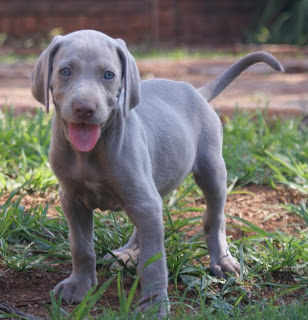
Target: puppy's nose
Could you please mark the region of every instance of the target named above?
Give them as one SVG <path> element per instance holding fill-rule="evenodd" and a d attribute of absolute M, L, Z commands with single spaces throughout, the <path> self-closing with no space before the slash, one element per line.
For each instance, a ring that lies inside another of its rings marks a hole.
<path fill-rule="evenodd" d="M 92 118 L 95 112 L 95 105 L 93 102 L 85 100 L 86 99 L 77 99 L 73 101 L 72 105 L 73 111 L 75 115 L 82 119 L 88 119 Z"/>

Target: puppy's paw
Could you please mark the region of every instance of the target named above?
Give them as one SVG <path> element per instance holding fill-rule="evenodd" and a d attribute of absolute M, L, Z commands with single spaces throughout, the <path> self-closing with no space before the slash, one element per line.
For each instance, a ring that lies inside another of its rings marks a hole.
<path fill-rule="evenodd" d="M 86 278 L 81 279 L 74 277 L 71 275 L 70 277 L 64 280 L 55 286 L 54 290 L 55 296 L 58 297 L 61 293 L 62 295 L 62 300 L 68 304 L 77 304 L 81 302 L 91 287 L 97 283 L 97 279 L 93 282 L 90 278 Z"/>
<path fill-rule="evenodd" d="M 117 259 L 122 261 L 122 264 L 118 261 L 113 262 L 111 266 L 112 269 L 116 269 L 118 270 L 123 269 L 123 263 L 128 267 L 134 267 L 138 264 L 139 252 L 139 248 L 133 249 L 127 248 L 120 251 L 114 250 L 116 251 L 112 251 L 112 252 L 114 256 L 113 256 L 109 253 L 104 256 L 105 261 L 106 260 L 115 260 L 114 255 Z"/>
<path fill-rule="evenodd" d="M 230 255 L 225 255 L 216 260 L 218 261 L 216 262 L 212 262 L 211 265 L 211 270 L 214 275 L 218 278 L 226 278 L 228 274 L 229 274 L 236 276 L 237 278 L 240 271 L 240 264 Z"/>
<path fill-rule="evenodd" d="M 170 309 L 170 303 L 168 298 L 166 294 L 162 294 L 162 295 L 157 294 L 155 295 L 149 296 L 145 295 L 140 299 L 138 303 L 137 312 L 144 313 L 150 309 L 153 309 L 153 311 L 158 317 L 158 319 L 163 319 L 169 313 Z"/>

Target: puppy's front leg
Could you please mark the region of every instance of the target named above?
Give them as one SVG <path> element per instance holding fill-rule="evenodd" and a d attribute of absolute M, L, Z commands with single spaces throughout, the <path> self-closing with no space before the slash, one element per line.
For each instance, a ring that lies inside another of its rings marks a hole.
<path fill-rule="evenodd" d="M 159 317 L 163 317 L 166 313 L 168 308 L 167 285 L 167 273 L 166 258 L 164 246 L 164 231 L 162 215 L 162 202 L 159 196 L 155 199 L 139 202 L 137 206 L 130 206 L 126 208 L 126 211 L 137 228 L 140 251 L 138 267 L 138 272 L 140 276 L 140 282 L 142 290 L 142 297 L 139 303 L 139 311 L 144 311 L 153 306 L 158 304 L 158 311 Z M 154 262 L 145 267 L 146 262 L 152 257 L 161 252 L 162 257 Z"/>
<path fill-rule="evenodd" d="M 68 222 L 70 234 L 70 247 L 73 265 L 71 274 L 68 278 L 61 282 L 55 287 L 54 291 L 57 297 L 62 292 L 63 300 L 69 303 L 80 303 L 91 287 L 97 283 L 96 268 L 96 260 L 93 242 L 93 215 L 92 211 L 78 203 L 72 201 L 61 192 L 60 197 L 62 207 Z"/>

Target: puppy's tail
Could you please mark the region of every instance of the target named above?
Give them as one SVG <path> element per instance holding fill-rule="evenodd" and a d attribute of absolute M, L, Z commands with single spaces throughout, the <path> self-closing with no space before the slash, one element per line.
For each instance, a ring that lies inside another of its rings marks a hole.
<path fill-rule="evenodd" d="M 200 88 L 198 90 L 205 99 L 209 102 L 219 95 L 228 85 L 246 69 L 252 65 L 259 62 L 263 62 L 267 64 L 277 71 L 284 71 L 282 66 L 270 53 L 259 51 L 261 52 L 255 52 L 247 55 L 243 58 L 235 63 L 217 78 L 211 82 Z"/>

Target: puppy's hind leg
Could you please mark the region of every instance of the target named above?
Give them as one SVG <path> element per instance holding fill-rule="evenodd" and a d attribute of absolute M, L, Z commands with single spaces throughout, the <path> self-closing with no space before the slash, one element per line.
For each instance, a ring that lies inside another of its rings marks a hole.
<path fill-rule="evenodd" d="M 115 250 L 112 250 L 112 254 L 110 253 L 106 254 L 104 257 L 105 260 L 114 260 L 114 256 L 115 256 L 129 267 L 133 266 L 138 264 L 139 254 L 140 253 L 137 229 L 135 228 L 127 244 L 122 247 Z M 112 263 L 111 268 L 121 269 L 123 267 L 121 263 L 117 261 Z"/>
<path fill-rule="evenodd" d="M 227 188 L 227 174 L 225 164 L 220 151 L 214 152 L 207 150 L 206 154 L 202 156 L 198 155 L 197 163 L 195 167 L 194 174 L 196 183 L 202 190 L 206 200 L 207 205 L 207 209 L 203 217 L 203 226 L 209 252 L 211 259 L 211 270 L 216 277 L 225 277 L 227 273 L 236 275 L 240 269 L 240 264 L 230 255 L 226 238 L 226 221 L 224 213 L 224 209 L 226 200 Z"/>

